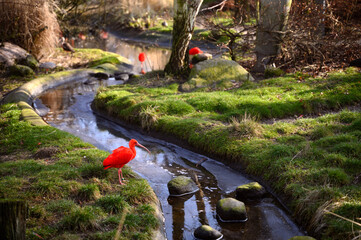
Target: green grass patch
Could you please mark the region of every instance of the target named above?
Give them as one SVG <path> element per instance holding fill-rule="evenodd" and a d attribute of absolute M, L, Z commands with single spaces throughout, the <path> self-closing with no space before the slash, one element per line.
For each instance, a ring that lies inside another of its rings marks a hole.
<path fill-rule="evenodd" d="M 158 80 L 156 76 L 148 75 L 146 79 L 137 79 L 135 84 L 101 88 L 94 101 L 95 108 L 106 110 L 112 116 L 138 124 L 148 130 L 156 130 L 174 136 L 187 142 L 198 149 L 217 156 L 227 163 L 240 165 L 249 173 L 262 178 L 277 192 L 289 199 L 288 205 L 294 211 L 296 219 L 302 219 L 309 229 L 318 229 L 313 234 L 321 239 L 348 239 L 352 234 L 347 221 L 335 228 L 335 223 L 341 221 L 325 215 L 323 208 L 335 212 L 344 207 L 344 211 L 340 212 L 343 217 L 357 221 L 357 205 L 348 205 L 349 202 L 360 202 L 359 186 L 361 177 L 361 113 L 357 107 L 361 99 L 361 74 L 353 69 L 348 69 L 344 72 L 330 73 L 327 78 L 314 78 L 301 73 L 268 79 L 258 82 L 248 82 L 235 89 L 227 91 L 179 92 L 176 84 L 172 82 L 168 85 L 164 83 L 165 78 L 159 80 L 163 84 L 157 84 Z M 355 106 L 356 110 L 346 110 L 350 106 Z M 312 224 L 326 226 L 319 229 Z M 355 225 L 354 232 L 361 230 Z"/>
<path fill-rule="evenodd" d="M 116 172 L 103 169 L 102 162 L 110 153 L 98 150 L 93 146 L 82 141 L 78 138 L 49 126 L 41 127 L 32 125 L 20 119 L 20 111 L 16 104 L 0 105 L 0 199 L 26 199 L 29 209 L 26 224 L 27 229 L 26 234 L 27 239 L 57 239 L 113 239 L 119 223 L 114 221 L 119 218 L 123 208 L 143 220 L 136 224 L 127 221 L 123 228 L 132 229 L 132 232 L 126 231 L 120 233 L 120 239 L 130 239 L 134 236 L 142 236 L 142 239 L 151 239 L 151 233 L 158 225 L 146 219 L 155 220 L 154 211 L 145 212 L 140 211 L 140 205 L 152 203 L 154 194 L 145 180 L 135 179 L 135 175 L 130 168 L 124 168 L 124 172 L 130 185 L 120 186 Z"/>

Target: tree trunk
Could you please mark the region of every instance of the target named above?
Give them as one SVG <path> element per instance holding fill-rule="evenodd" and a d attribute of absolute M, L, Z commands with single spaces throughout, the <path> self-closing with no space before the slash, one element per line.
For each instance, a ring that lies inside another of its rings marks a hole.
<path fill-rule="evenodd" d="M 27 210 L 25 201 L 21 200 L 13 200 L 5 199 L 0 201 L 0 234 L 3 240 L 25 240 L 25 234 L 26 224 L 25 226 L 26 212 Z"/>
<path fill-rule="evenodd" d="M 320 17 L 318 25 L 318 33 L 322 38 L 325 34 L 325 15 L 326 1 L 324 0 L 315 0 L 316 4 L 318 4 Z"/>
<path fill-rule="evenodd" d="M 188 72 L 188 65 L 189 61 L 188 56 L 188 46 L 193 34 L 195 20 L 198 13 L 203 0 L 174 0 L 174 10 L 172 40 L 172 50 L 169 62 L 166 64 L 164 71 L 169 74 L 172 74 L 176 76 L 180 76 Z"/>
<path fill-rule="evenodd" d="M 259 19 L 256 40 L 256 46 L 255 50 L 257 57 L 257 62 L 254 70 L 259 72 L 263 72 L 265 70 L 265 66 L 270 65 L 279 52 L 283 36 L 283 32 L 286 26 L 291 6 L 292 0 L 260 0 L 259 7 Z"/>

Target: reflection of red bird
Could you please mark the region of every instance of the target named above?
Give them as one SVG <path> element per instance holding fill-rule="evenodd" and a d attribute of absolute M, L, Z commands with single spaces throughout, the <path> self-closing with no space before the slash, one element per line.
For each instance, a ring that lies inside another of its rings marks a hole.
<path fill-rule="evenodd" d="M 199 54 L 204 52 L 197 47 L 195 47 L 189 50 L 189 55 L 194 55 Z"/>
<path fill-rule="evenodd" d="M 144 74 L 145 74 L 145 71 L 143 69 L 143 63 L 145 60 L 145 53 L 143 52 L 141 52 L 138 57 L 138 58 L 141 63 L 141 73 Z"/>
<path fill-rule="evenodd" d="M 122 172 L 121 168 L 130 161 L 135 158 L 136 154 L 135 146 L 141 147 L 143 148 L 150 153 L 150 152 L 147 148 L 140 144 L 135 139 L 131 139 L 129 142 L 129 148 L 124 147 L 122 146 L 116 149 L 103 161 L 103 165 L 104 169 L 113 168 L 119 168 L 118 172 L 119 180 L 120 184 L 123 185 L 122 181 L 121 180 L 123 179 Z"/>

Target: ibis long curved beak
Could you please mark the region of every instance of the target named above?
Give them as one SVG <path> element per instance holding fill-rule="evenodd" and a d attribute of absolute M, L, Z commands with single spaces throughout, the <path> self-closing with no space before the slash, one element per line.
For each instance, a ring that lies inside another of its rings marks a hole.
<path fill-rule="evenodd" d="M 142 145 L 138 143 L 137 142 L 136 146 L 144 148 L 150 155 L 151 153 L 147 148 Z"/>

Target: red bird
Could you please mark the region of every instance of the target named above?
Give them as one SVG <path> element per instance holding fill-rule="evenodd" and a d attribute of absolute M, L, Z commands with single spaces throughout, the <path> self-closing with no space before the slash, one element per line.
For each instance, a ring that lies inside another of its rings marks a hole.
<path fill-rule="evenodd" d="M 141 52 L 138 57 L 138 58 L 140 62 L 144 62 L 145 60 L 145 53 L 143 52 Z"/>
<path fill-rule="evenodd" d="M 143 63 L 145 60 L 145 53 L 143 52 L 141 52 L 138 57 L 138 58 L 141 63 L 141 73 L 144 74 L 145 74 L 145 71 L 143 69 Z"/>
<path fill-rule="evenodd" d="M 204 52 L 197 47 L 195 47 L 189 50 L 189 55 L 194 55 L 199 54 Z"/>
<path fill-rule="evenodd" d="M 122 146 L 116 149 L 103 161 L 103 165 L 104 169 L 105 170 L 109 168 L 119 168 L 118 173 L 119 181 L 121 185 L 125 184 L 120 180 L 124 180 L 124 179 L 122 175 L 122 171 L 121 168 L 130 161 L 135 158 L 136 154 L 135 146 L 141 147 L 143 148 L 150 153 L 150 152 L 147 148 L 140 144 L 135 139 L 131 139 L 129 142 L 129 148 L 124 147 Z"/>

